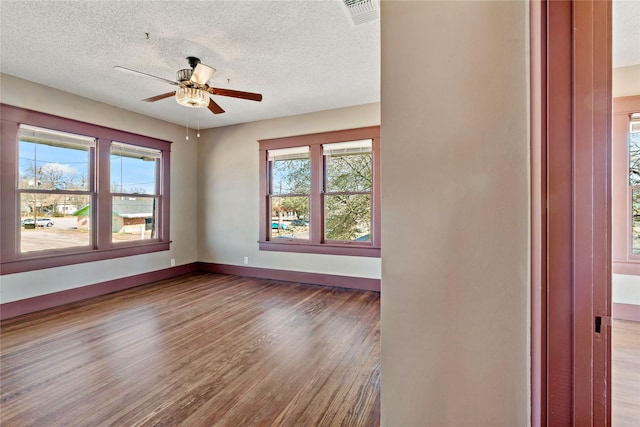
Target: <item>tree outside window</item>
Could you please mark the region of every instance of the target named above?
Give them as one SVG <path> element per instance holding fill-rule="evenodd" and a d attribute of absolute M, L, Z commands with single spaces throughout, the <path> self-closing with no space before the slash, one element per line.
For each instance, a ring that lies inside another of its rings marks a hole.
<path fill-rule="evenodd" d="M 101 126 L 2 104 L 1 138 L 3 179 L 0 184 L 2 190 L 0 259 L 3 275 L 40 269 L 168 250 L 170 243 L 169 232 L 170 142 Z"/>
<path fill-rule="evenodd" d="M 629 137 L 629 185 L 631 201 L 632 225 L 632 254 L 640 254 L 640 113 L 632 113 L 631 117 Z"/>
<path fill-rule="evenodd" d="M 265 250 L 296 251 L 303 252 L 379 256 L 379 127 L 364 128 L 260 141 L 260 155 L 262 160 L 261 203 L 261 228 L 260 249 Z"/>

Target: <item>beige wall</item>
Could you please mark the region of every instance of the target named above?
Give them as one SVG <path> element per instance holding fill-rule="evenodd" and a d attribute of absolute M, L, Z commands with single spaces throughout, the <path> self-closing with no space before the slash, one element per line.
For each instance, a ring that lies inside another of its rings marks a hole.
<path fill-rule="evenodd" d="M 171 242 L 171 250 L 130 257 L 2 276 L 0 278 L 0 302 L 4 303 L 22 299 L 171 267 L 170 259 L 174 258 L 177 266 L 197 261 L 197 213 L 195 208 L 197 204 L 196 143 L 185 141 L 184 128 L 54 89 L 2 74 L 0 82 L 0 102 L 135 133 L 172 141 L 171 166 Z"/>
<path fill-rule="evenodd" d="M 387 426 L 526 426 L 529 422 L 529 296 L 528 212 L 529 194 L 527 67 L 528 43 L 527 2 L 381 2 L 382 47 L 381 118 L 382 159 L 382 347 L 382 425 Z"/>
<path fill-rule="evenodd" d="M 640 95 L 640 64 L 631 66 L 615 68 L 613 69 L 612 80 L 612 93 L 613 97 L 629 96 Z"/>
<path fill-rule="evenodd" d="M 258 251 L 259 202 L 258 140 L 375 125 L 380 125 L 380 104 L 371 104 L 255 122 L 212 129 L 202 132 L 198 153 L 199 189 L 199 213 L 200 223 L 198 252 L 200 261 L 242 266 L 245 255 L 249 260 L 249 267 L 255 267 L 380 279 L 380 258 L 371 258 Z"/>

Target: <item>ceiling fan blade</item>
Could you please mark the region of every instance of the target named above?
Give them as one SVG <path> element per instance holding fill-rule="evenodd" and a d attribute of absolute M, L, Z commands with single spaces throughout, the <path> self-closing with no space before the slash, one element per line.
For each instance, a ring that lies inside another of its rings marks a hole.
<path fill-rule="evenodd" d="M 216 71 L 217 70 L 201 63 L 198 63 L 193 72 L 190 80 L 198 84 L 203 85 L 207 83 Z"/>
<path fill-rule="evenodd" d="M 173 91 L 171 92 L 170 92 L 162 94 L 142 100 L 142 101 L 147 102 L 153 102 L 170 97 L 175 95 L 176 93 L 177 92 Z"/>
<path fill-rule="evenodd" d="M 257 93 L 253 93 L 234 90 L 210 87 L 209 92 L 215 95 L 232 97 L 256 101 L 262 101 L 262 95 Z"/>
<path fill-rule="evenodd" d="M 121 71 L 140 76 L 150 77 L 173 85 L 179 86 L 179 83 L 171 80 L 166 79 L 146 73 L 134 70 L 124 67 L 118 66 L 114 66 L 113 68 L 119 71 Z"/>
<path fill-rule="evenodd" d="M 226 112 L 215 102 L 211 98 L 208 107 L 208 109 L 214 114 L 218 114 Z"/>

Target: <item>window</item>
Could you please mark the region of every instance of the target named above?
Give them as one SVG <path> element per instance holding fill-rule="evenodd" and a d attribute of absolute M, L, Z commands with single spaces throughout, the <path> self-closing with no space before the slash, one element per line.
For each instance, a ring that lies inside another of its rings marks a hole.
<path fill-rule="evenodd" d="M 91 202 L 94 198 L 93 184 L 90 180 L 91 160 L 95 152 L 95 138 L 54 131 L 27 125 L 19 125 L 17 192 L 20 212 L 20 254 L 72 247 L 89 247 L 91 239 L 89 234 L 73 227 L 75 218 L 68 217 L 81 208 L 90 211 Z"/>
<path fill-rule="evenodd" d="M 9 106 L 2 105 L 2 203 L 0 212 L 2 220 L 2 273 L 6 274 L 169 249 L 169 179 L 170 143 L 168 142 Z"/>
<path fill-rule="evenodd" d="M 380 257 L 379 162 L 379 127 L 371 127 L 259 141 L 261 173 L 260 232 L 259 245 L 261 250 L 267 250 Z"/>
<path fill-rule="evenodd" d="M 158 190 L 159 167 L 162 154 L 161 150 L 134 146 L 118 142 L 112 142 L 110 167 L 113 223 L 112 232 L 112 242 L 123 242 L 137 240 L 155 239 L 157 233 L 156 220 L 158 216 L 157 209 L 160 202 L 161 196 Z"/>
<path fill-rule="evenodd" d="M 630 124 L 628 141 L 629 159 L 629 195 L 631 202 L 631 253 L 635 255 L 640 255 L 640 113 L 634 113 L 630 115 Z"/>

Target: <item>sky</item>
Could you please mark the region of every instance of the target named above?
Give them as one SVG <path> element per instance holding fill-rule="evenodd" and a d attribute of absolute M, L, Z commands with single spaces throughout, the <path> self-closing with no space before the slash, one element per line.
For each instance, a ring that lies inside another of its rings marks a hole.
<path fill-rule="evenodd" d="M 65 177 L 60 181 L 72 181 L 76 188 L 82 182 L 87 182 L 89 161 L 89 152 L 85 150 L 59 147 L 29 142 L 19 141 L 19 167 L 21 176 L 33 175 L 33 165 L 35 159 L 39 168 L 44 171 L 55 172 Z M 155 163 L 151 161 L 145 161 L 135 158 L 111 155 L 111 182 L 113 187 L 123 192 L 143 192 L 149 194 L 154 193 L 155 171 Z M 39 179 L 41 182 L 44 177 L 44 173 Z"/>

